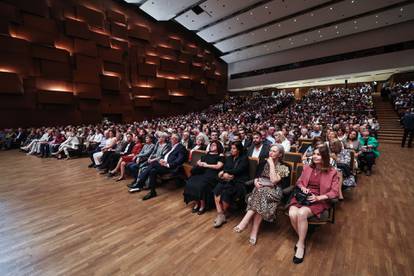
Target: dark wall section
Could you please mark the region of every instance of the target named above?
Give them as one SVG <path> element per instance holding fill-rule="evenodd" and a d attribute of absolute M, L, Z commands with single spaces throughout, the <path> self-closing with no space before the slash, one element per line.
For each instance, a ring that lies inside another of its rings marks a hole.
<path fill-rule="evenodd" d="M 0 127 L 97 122 L 105 115 L 121 118 L 126 122 L 159 116 L 176 114 L 201 109 L 219 100 L 224 96 L 227 85 L 227 65 L 219 59 L 203 45 L 175 26 L 167 23 L 156 22 L 141 13 L 137 7 L 108 0 L 1 0 L 0 8 Z"/>

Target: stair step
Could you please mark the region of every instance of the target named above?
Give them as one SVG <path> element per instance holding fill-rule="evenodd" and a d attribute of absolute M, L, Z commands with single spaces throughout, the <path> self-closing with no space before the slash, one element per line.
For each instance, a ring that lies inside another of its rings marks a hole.
<path fill-rule="evenodd" d="M 379 140 L 379 143 L 382 144 L 401 144 L 401 141 L 395 141 L 383 140 Z"/>

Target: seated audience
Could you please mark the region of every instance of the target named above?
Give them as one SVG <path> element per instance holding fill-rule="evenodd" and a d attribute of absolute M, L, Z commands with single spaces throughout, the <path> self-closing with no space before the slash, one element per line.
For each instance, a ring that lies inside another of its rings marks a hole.
<path fill-rule="evenodd" d="M 139 192 L 144 186 L 146 180 L 149 179 L 149 184 L 150 192 L 142 198 L 143 200 L 147 200 L 157 196 L 155 188 L 157 176 L 169 173 L 176 173 L 186 160 L 187 152 L 185 148 L 180 142 L 181 139 L 178 134 L 172 134 L 171 139 L 171 147 L 169 151 L 161 158 L 156 161 L 150 162 L 148 166 L 140 173 L 135 186 L 130 188 L 135 188 L 134 192 Z"/>
<path fill-rule="evenodd" d="M 143 147 L 143 145 L 140 137 L 134 135 L 132 139 L 133 144 L 131 144 L 132 149 L 129 153 L 129 148 L 125 149 L 124 150 L 124 154 L 121 154 L 121 156 L 117 164 L 113 169 L 109 171 L 108 176 L 108 177 L 112 177 L 115 176 L 118 171 L 120 172 L 120 176 L 116 179 L 116 182 L 120 181 L 125 179 L 125 168 L 128 163 L 133 162 L 134 158 L 140 153 Z M 150 138 L 149 141 L 151 141 Z M 128 136 L 130 135 L 129 133 Z"/>
<path fill-rule="evenodd" d="M 282 131 L 278 131 L 277 133 L 276 131 L 275 139 L 277 144 L 281 144 L 283 146 L 284 150 L 284 152 L 290 152 L 291 143 L 290 142 L 285 136 Z"/>
<path fill-rule="evenodd" d="M 133 179 L 132 183 L 127 186 L 130 188 L 136 184 L 136 180 L 137 180 L 140 168 L 142 168 L 148 164 L 148 159 L 151 158 L 152 153 L 154 152 L 155 144 L 152 143 L 152 137 L 151 135 L 147 135 L 146 137 L 145 135 L 145 143 L 142 148 L 138 155 L 132 159 L 132 161 L 127 163 L 126 168 L 133 178 Z M 165 145 L 165 138 L 160 136 L 158 144 L 159 146 L 160 141 L 163 141 L 162 145 Z M 159 150 L 164 148 L 158 146 L 155 152 L 162 152 Z M 153 157 L 156 155 L 152 156 Z"/>
<path fill-rule="evenodd" d="M 359 165 L 360 169 L 365 172 L 367 176 L 370 176 L 372 171 L 372 167 L 375 163 L 375 159 L 379 157 L 378 145 L 379 145 L 377 141 L 374 137 L 370 136 L 369 130 L 365 129 L 362 132 L 362 136 L 359 140 L 361 152 L 358 155 Z"/>
<path fill-rule="evenodd" d="M 338 172 L 340 186 L 339 193 L 339 199 L 343 201 L 342 187 L 344 186 L 348 188 L 350 187 L 354 187 L 356 184 L 354 176 L 351 170 L 351 157 L 350 150 L 343 147 L 342 143 L 338 138 L 332 141 L 330 148 L 331 154 L 330 153 L 331 158 L 335 161 L 335 167 Z"/>
<path fill-rule="evenodd" d="M 214 222 L 214 227 L 217 228 L 226 222 L 226 213 L 231 204 L 233 204 L 236 199 L 244 199 L 245 193 L 245 183 L 249 178 L 249 173 L 248 166 L 249 168 L 248 157 L 244 153 L 242 144 L 239 142 L 233 142 L 231 145 L 230 156 L 226 157 L 223 170 L 219 172 L 218 176 L 219 178 L 219 182 L 214 189 L 215 203 L 218 214 Z"/>
<path fill-rule="evenodd" d="M 135 144 L 133 140 L 132 134 L 128 133 L 127 135 L 126 133 L 126 139 L 124 142 L 122 133 L 118 133 L 116 136 L 116 140 L 117 139 L 115 148 L 107 150 L 102 157 L 102 164 L 98 167 L 101 172 L 99 173 L 104 174 L 106 174 L 110 170 L 114 169 L 118 163 L 122 156 L 130 154 Z"/>
<path fill-rule="evenodd" d="M 112 129 L 108 131 L 108 136 L 106 140 L 104 140 L 105 142 L 104 146 L 100 149 L 100 151 L 93 153 L 92 158 L 93 156 L 93 162 L 95 167 L 97 167 L 101 165 L 102 159 L 103 156 L 106 151 L 110 151 L 116 146 L 117 140 L 114 130 L 113 131 Z"/>
<path fill-rule="evenodd" d="M 280 144 L 276 144 L 270 147 L 269 157 L 264 168 L 264 169 L 259 178 L 255 178 L 254 183 L 255 186 L 252 193 L 248 196 L 247 203 L 247 212 L 242 220 L 234 229 L 234 231 L 239 233 L 243 231 L 250 223 L 252 220 L 252 225 L 249 242 L 250 244 L 255 245 L 257 240 L 257 236 L 260 225 L 263 219 L 270 222 L 274 221 L 276 218 L 276 212 L 283 195 L 283 188 L 290 186 L 290 172 L 289 167 L 282 162 L 284 154 L 284 147 Z"/>
<path fill-rule="evenodd" d="M 67 134 L 68 136 L 66 140 L 62 143 L 60 145 L 57 152 L 56 152 L 51 155 L 55 156 L 59 159 L 63 158 L 62 157 L 62 151 L 65 155 L 67 160 L 68 159 L 70 158 L 69 150 L 77 150 L 79 146 L 79 140 L 74 131 L 69 131 Z"/>
<path fill-rule="evenodd" d="M 259 159 L 259 163 L 257 171 L 258 171 L 258 175 L 263 169 L 265 164 L 268 157 L 269 150 L 270 148 L 268 140 L 263 140 L 261 134 L 257 132 L 254 132 L 253 135 L 252 144 L 247 151 L 247 156 L 250 157 L 258 158 Z"/>
<path fill-rule="evenodd" d="M 294 196 L 290 203 L 289 214 L 290 220 L 293 227 L 299 238 L 295 246 L 295 253 L 293 259 L 293 263 L 298 264 L 303 261 L 305 253 L 305 243 L 308 227 L 308 218 L 314 216 L 319 217 L 323 212 L 331 207 L 328 199 L 333 199 L 339 197 L 339 179 L 337 171 L 330 165 L 329 149 L 324 145 L 315 149 L 313 153 L 311 165 L 304 166 L 303 171 L 297 182 L 297 186 L 304 194 L 308 195 L 306 200 L 299 202 Z"/>
<path fill-rule="evenodd" d="M 210 148 L 206 155 L 203 155 L 195 167 L 192 168 L 191 172 L 191 176 L 187 181 L 184 192 L 184 200 L 186 204 L 193 201 L 196 203 L 191 211 L 200 215 L 214 206 L 214 200 L 212 191 L 217 183 L 217 175 L 220 169 L 222 169 L 224 162 L 224 157 L 220 155 L 223 153 L 223 148 L 219 141 L 213 141 L 209 143 Z"/>

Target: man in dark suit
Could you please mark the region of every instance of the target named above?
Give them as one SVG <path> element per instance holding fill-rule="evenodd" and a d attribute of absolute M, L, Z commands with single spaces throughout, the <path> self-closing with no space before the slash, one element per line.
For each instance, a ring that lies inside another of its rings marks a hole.
<path fill-rule="evenodd" d="M 24 140 L 26 139 L 27 135 L 25 131 L 21 128 L 18 128 L 16 135 L 13 140 L 12 143 L 11 147 L 14 148 L 20 148 L 21 145 Z"/>
<path fill-rule="evenodd" d="M 141 191 L 146 181 L 149 177 L 149 184 L 150 192 L 142 198 L 146 200 L 153 198 L 157 195 L 155 190 L 156 178 L 159 175 L 170 173 L 176 173 L 186 160 L 187 152 L 184 146 L 180 142 L 180 138 L 178 134 L 172 134 L 171 139 L 171 150 L 166 153 L 159 161 L 150 163 L 148 167 L 140 174 L 137 180 L 137 184 L 130 188 L 129 192 L 137 192 Z"/>
<path fill-rule="evenodd" d="M 408 147 L 411 148 L 414 134 L 414 108 L 410 108 L 412 109 L 404 115 L 401 120 L 402 123 L 404 127 L 404 133 L 403 135 L 401 147 L 403 147 L 405 146 L 405 142 L 408 136 Z"/>
<path fill-rule="evenodd" d="M 247 152 L 249 158 L 250 157 L 255 157 L 259 159 L 259 164 L 257 170 L 257 174 L 255 175 L 259 175 L 262 171 L 269 155 L 270 146 L 270 142 L 266 139 L 263 139 L 260 133 L 256 132 L 253 133 L 253 138 L 252 143 Z"/>
<path fill-rule="evenodd" d="M 252 143 L 252 142 L 249 136 L 246 134 L 245 129 L 241 128 L 239 131 L 240 139 L 242 144 L 245 149 L 249 149 Z"/>

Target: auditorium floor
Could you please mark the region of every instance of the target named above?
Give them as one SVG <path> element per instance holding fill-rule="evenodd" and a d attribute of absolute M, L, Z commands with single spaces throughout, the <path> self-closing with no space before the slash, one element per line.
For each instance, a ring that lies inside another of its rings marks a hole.
<path fill-rule="evenodd" d="M 158 189 L 160 196 L 146 202 L 141 201 L 142 194 L 128 194 L 125 185 L 128 181 L 116 183 L 97 174 L 95 170 L 87 168 L 88 159 L 75 159 L 67 161 L 44 160 L 14 151 L 0 152 L 0 275 L 226 275 L 379 275 L 414 275 L 414 149 L 402 149 L 395 145 L 381 145 L 382 154 L 371 177 L 360 176 L 358 187 L 346 195 L 346 200 L 337 207 L 336 223 L 319 227 L 308 239 L 305 261 L 300 265 L 293 265 L 291 259 L 296 238 L 286 215 L 281 215 L 277 223 L 263 225 L 256 246 L 248 246 L 248 231 L 238 234 L 232 232 L 233 227 L 241 217 L 241 213 L 219 229 L 212 228 L 215 212 L 209 212 L 201 216 L 191 214 L 190 208 L 183 203 L 181 190 L 169 185 Z"/>

